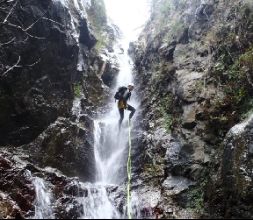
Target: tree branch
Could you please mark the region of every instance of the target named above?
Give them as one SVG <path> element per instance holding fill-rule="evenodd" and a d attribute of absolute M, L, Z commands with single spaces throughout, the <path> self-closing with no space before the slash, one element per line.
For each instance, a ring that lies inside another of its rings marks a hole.
<path fill-rule="evenodd" d="M 3 45 L 7 45 L 13 43 L 16 38 L 14 36 L 11 40 L 5 43 L 0 43 L 0 47 L 5 46 Z"/>
<path fill-rule="evenodd" d="M 33 23 L 25 29 L 22 30 L 25 31 L 25 32 L 32 28 L 33 26 L 41 20 L 48 11 L 47 10 L 44 14 Z"/>
<path fill-rule="evenodd" d="M 45 37 L 41 37 L 35 36 L 27 32 L 23 32 L 26 34 L 30 37 L 36 39 L 41 40 L 45 40 L 46 38 Z"/>
<path fill-rule="evenodd" d="M 41 59 L 40 57 L 37 61 L 32 64 L 28 65 L 24 65 L 27 67 L 32 67 L 38 64 L 39 62 L 40 64 Z"/>
<path fill-rule="evenodd" d="M 16 6 L 18 2 L 19 1 L 16 1 L 11 9 L 7 15 L 3 22 L 5 24 L 8 20 L 8 19 L 14 10 L 14 9 Z"/>
<path fill-rule="evenodd" d="M 46 20 L 59 25 L 63 27 L 64 25 L 58 22 L 53 20 L 46 17 L 41 18 L 44 20 Z"/>
<path fill-rule="evenodd" d="M 20 55 L 16 63 L 1 75 L 1 77 L 4 77 L 5 76 L 11 71 L 15 68 L 19 67 L 21 66 L 18 66 L 21 60 L 21 59 Z"/>

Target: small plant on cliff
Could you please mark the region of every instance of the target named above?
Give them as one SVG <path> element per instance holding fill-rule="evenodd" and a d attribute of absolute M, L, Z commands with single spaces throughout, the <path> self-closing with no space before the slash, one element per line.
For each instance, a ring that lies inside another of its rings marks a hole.
<path fill-rule="evenodd" d="M 188 209 L 191 209 L 200 214 L 203 214 L 204 210 L 205 201 L 204 200 L 204 193 L 207 186 L 208 181 L 207 179 L 203 179 L 201 183 L 197 186 L 196 186 L 191 189 L 190 190 L 188 194 Z"/>
<path fill-rule="evenodd" d="M 97 40 L 96 49 L 99 51 L 104 47 L 107 45 L 108 41 L 107 37 L 105 35 L 106 31 L 104 29 L 107 25 L 107 18 L 105 5 L 103 0 L 92 0 L 90 8 L 87 11 L 88 16 L 89 20 L 91 23 L 95 33 L 94 33 Z"/>
<path fill-rule="evenodd" d="M 245 71 L 251 71 L 252 73 L 253 69 L 253 47 L 251 47 L 246 53 L 240 56 L 239 61 L 240 64 Z"/>
<path fill-rule="evenodd" d="M 171 127 L 173 123 L 172 111 L 173 103 L 173 98 L 171 94 L 170 94 L 162 98 L 161 99 L 159 105 L 159 111 L 162 117 L 163 117 L 164 123 L 164 127 L 169 134 L 171 131 Z"/>
<path fill-rule="evenodd" d="M 91 5 L 87 12 L 89 19 L 89 20 L 93 26 L 93 29 L 94 27 L 96 33 L 101 33 L 99 32 L 103 31 L 103 27 L 106 25 L 107 21 L 107 17 L 106 12 L 105 5 L 103 0 L 92 0 L 91 3 Z"/>
<path fill-rule="evenodd" d="M 80 98 L 82 93 L 82 85 L 78 83 L 77 83 L 75 84 L 74 85 L 74 91 L 75 97 L 76 97 Z"/>
<path fill-rule="evenodd" d="M 108 42 L 107 36 L 105 36 L 105 35 L 101 33 L 101 34 L 96 36 L 97 40 L 98 40 L 95 47 L 97 51 L 101 51 L 102 48 L 103 50 L 104 46 L 105 48 Z"/>

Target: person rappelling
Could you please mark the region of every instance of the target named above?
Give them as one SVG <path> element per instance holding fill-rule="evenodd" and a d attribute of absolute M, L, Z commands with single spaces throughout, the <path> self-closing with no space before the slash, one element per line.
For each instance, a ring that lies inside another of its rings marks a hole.
<path fill-rule="evenodd" d="M 131 136 L 131 120 L 135 113 L 136 109 L 127 103 L 130 99 L 134 88 L 134 84 L 133 83 L 129 83 L 128 87 L 120 87 L 114 96 L 115 100 L 118 100 L 118 107 L 120 115 L 119 126 L 119 130 L 120 130 L 122 122 L 124 118 L 124 111 L 127 110 L 131 112 L 129 116 L 128 124 L 129 132 L 129 138 L 128 142 L 129 146 L 129 151 L 127 163 L 127 173 L 128 177 L 127 188 L 127 209 L 128 219 L 132 219 L 131 200 L 131 184 L 132 172 L 131 174 L 132 166 L 131 153 L 132 149 Z"/>
<path fill-rule="evenodd" d="M 130 93 L 132 92 L 134 88 L 134 84 L 133 83 L 129 83 L 128 87 L 124 87 L 124 86 L 119 88 L 114 97 L 116 101 L 117 99 L 118 101 L 118 107 L 120 115 L 119 123 L 119 127 L 121 127 L 122 122 L 124 118 L 124 114 L 125 110 L 127 110 L 131 112 L 129 116 L 129 120 L 130 122 L 135 113 L 136 109 L 127 103 L 130 99 L 132 94 Z"/>

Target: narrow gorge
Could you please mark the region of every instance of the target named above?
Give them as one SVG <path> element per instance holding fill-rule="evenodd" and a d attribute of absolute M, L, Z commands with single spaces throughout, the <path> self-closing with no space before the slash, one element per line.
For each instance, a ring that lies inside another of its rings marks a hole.
<path fill-rule="evenodd" d="M 253 24 L 253 0 L 62 0 L 0 0 L 0 219 L 202 219 L 253 218 Z M 136 108 L 136 113 L 129 125 L 127 110 L 120 130 L 118 106 L 114 96 L 119 87 L 131 84 L 135 85 L 129 104 Z"/>

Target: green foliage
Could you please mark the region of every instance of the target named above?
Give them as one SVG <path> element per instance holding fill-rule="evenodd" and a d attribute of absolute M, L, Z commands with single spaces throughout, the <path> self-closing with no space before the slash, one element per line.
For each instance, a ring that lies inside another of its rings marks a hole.
<path fill-rule="evenodd" d="M 164 127 L 169 134 L 171 132 L 171 128 L 173 123 L 173 118 L 172 114 L 173 100 L 172 95 L 167 95 L 160 100 L 159 105 L 159 111 L 161 115 L 163 118 L 164 123 Z"/>
<path fill-rule="evenodd" d="M 246 70 L 244 71 L 253 71 L 253 47 L 249 49 L 245 54 L 241 55 L 239 59 L 239 64 L 242 65 L 240 66 Z"/>
<path fill-rule="evenodd" d="M 190 196 L 191 201 L 189 205 L 190 208 L 193 209 L 199 213 L 201 213 L 203 211 L 204 207 L 204 191 L 201 190 L 203 189 L 197 188 L 193 189 L 189 194 L 189 198 Z"/>
<path fill-rule="evenodd" d="M 96 33 L 100 33 L 103 29 L 104 25 L 106 25 L 107 21 L 107 18 L 105 4 L 103 0 L 92 0 L 91 2 L 91 6 L 88 10 L 87 12 L 89 20 L 94 28 Z"/>
<path fill-rule="evenodd" d="M 180 20 L 174 20 L 172 24 L 171 25 L 171 30 L 174 34 L 175 35 L 176 35 L 184 30 L 185 27 L 183 22 Z"/>
<path fill-rule="evenodd" d="M 242 104 L 250 95 L 250 87 L 246 72 L 253 69 L 253 51 L 252 49 L 238 57 L 237 59 L 233 58 L 231 54 L 225 48 L 221 53 L 217 63 L 214 67 L 214 73 L 215 75 L 224 87 L 224 91 L 226 95 L 226 100 L 231 102 L 233 105 L 238 106 Z"/>
<path fill-rule="evenodd" d="M 163 108 L 161 108 L 160 111 L 163 117 L 164 121 L 164 127 L 169 134 L 171 132 L 171 128 L 173 121 L 172 115 L 167 113 L 165 109 Z"/>
<path fill-rule="evenodd" d="M 164 16 L 169 15 L 173 7 L 171 1 L 169 0 L 164 0 L 163 3 L 164 4 L 159 4 L 158 9 L 159 14 L 163 17 L 160 18 L 164 18 Z"/>
<path fill-rule="evenodd" d="M 157 1 L 153 1 L 153 13 L 157 20 L 157 33 L 161 33 L 165 30 L 165 34 L 164 38 L 168 41 L 174 37 L 178 35 L 178 33 L 184 29 L 184 25 L 182 21 L 179 18 L 179 16 L 174 16 L 177 12 L 177 7 L 185 6 L 185 0 L 179 0 L 175 1 L 169 0 L 162 0 L 161 2 Z M 167 28 L 171 29 L 168 32 Z"/>
<path fill-rule="evenodd" d="M 77 83 L 75 84 L 74 85 L 74 91 L 75 97 L 76 97 L 80 98 L 82 93 L 82 85 Z"/>
<path fill-rule="evenodd" d="M 196 186 L 191 189 L 187 194 L 188 200 L 189 201 L 187 206 L 189 210 L 190 209 L 191 209 L 200 214 L 202 214 L 204 210 L 204 195 L 205 189 L 207 185 L 208 182 L 207 179 L 203 179 L 199 186 Z"/>
<path fill-rule="evenodd" d="M 250 77 L 249 77 L 253 70 L 253 46 L 249 47 L 249 49 L 244 51 L 244 54 L 240 51 L 235 51 L 234 48 L 237 45 L 236 36 L 234 33 L 229 33 L 226 37 L 223 43 L 219 47 L 216 65 L 213 68 L 213 76 L 216 80 L 218 88 L 216 89 L 223 91 L 224 96 L 214 98 L 211 103 L 212 109 L 211 114 L 207 114 L 209 118 L 207 119 L 210 121 L 209 125 L 209 129 L 216 133 L 215 128 L 220 127 L 218 135 L 221 137 L 225 135 L 226 131 L 232 127 L 236 123 L 245 118 L 248 114 L 248 112 L 251 112 L 253 108 L 252 95 L 252 83 Z"/>
<path fill-rule="evenodd" d="M 105 46 L 106 48 L 106 44 L 107 45 L 109 40 L 108 40 L 107 36 L 105 36 L 102 32 L 101 34 L 96 36 L 97 40 L 96 46 L 95 47 L 97 51 L 101 51 Z"/>
<path fill-rule="evenodd" d="M 91 6 L 87 11 L 88 17 L 93 29 L 94 29 L 94 33 L 97 40 L 97 43 L 95 48 L 99 51 L 108 44 L 108 39 L 105 33 L 104 27 L 106 27 L 107 23 L 107 18 L 105 4 L 103 0 L 92 0 L 91 2 Z"/>

